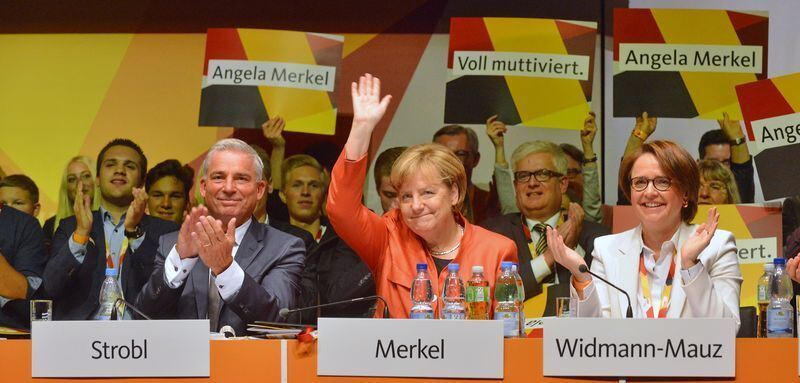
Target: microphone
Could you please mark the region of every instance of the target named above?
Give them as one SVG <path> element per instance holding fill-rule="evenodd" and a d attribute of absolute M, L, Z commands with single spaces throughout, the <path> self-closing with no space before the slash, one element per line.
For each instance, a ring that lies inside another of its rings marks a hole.
<path fill-rule="evenodd" d="M 626 315 L 626 318 L 633 318 L 631 302 L 630 298 L 627 292 L 622 289 L 614 284 L 592 272 L 588 268 L 584 263 L 579 266 L 579 271 L 583 273 L 587 273 L 595 277 L 624 294 L 627 300 L 628 304 Z"/>
<path fill-rule="evenodd" d="M 112 311 L 110 316 L 110 320 L 117 320 L 118 313 L 118 308 L 121 304 L 125 305 L 133 311 L 147 320 L 152 320 L 152 318 L 143 313 L 143 312 L 127 301 L 122 298 L 117 298 L 114 303 Z"/>
<path fill-rule="evenodd" d="M 384 304 L 383 313 L 383 318 L 390 318 L 388 309 L 388 305 L 386 301 L 383 297 L 374 294 L 373 296 L 361 297 L 345 300 L 316 305 L 293 309 L 281 308 L 278 313 L 281 318 L 287 318 L 291 314 L 325 307 L 350 304 L 358 302 L 374 300 L 380 300 Z"/>

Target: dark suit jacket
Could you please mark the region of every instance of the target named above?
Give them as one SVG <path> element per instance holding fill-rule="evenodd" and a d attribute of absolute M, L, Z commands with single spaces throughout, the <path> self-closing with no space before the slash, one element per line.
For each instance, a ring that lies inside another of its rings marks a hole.
<path fill-rule="evenodd" d="M 43 246 L 43 234 L 38 222 L 34 217 L 10 207 L 4 207 L 0 212 L 0 253 L 12 268 L 26 277 L 41 277 L 45 268 L 46 257 Z M 29 300 L 9 300 L 0 310 L 0 326 L 19 328 L 29 328 Z M 27 298 L 31 298 L 36 291 L 29 284 Z"/>
<path fill-rule="evenodd" d="M 58 320 L 89 320 L 99 306 L 99 295 L 102 283 L 105 278 L 106 259 L 105 238 L 102 218 L 99 211 L 94 211 L 92 227 L 86 255 L 82 263 L 78 262 L 70 251 L 68 241 L 77 226 L 76 219 L 72 216 L 62 220 L 54 236 L 51 255 L 44 272 L 44 285 L 46 293 L 53 299 L 54 318 Z M 128 249 L 122 267 L 121 281 L 124 297 L 129 301 L 135 298 L 153 271 L 155 250 L 161 235 L 179 229 L 175 223 L 145 215 L 140 223 L 145 233 L 145 238 L 135 253 Z"/>
<path fill-rule="evenodd" d="M 230 301 L 221 303 L 218 326 L 231 325 L 239 336 L 246 333 L 246 325 L 257 321 L 280 321 L 278 313 L 281 308 L 294 307 L 300 290 L 299 283 L 305 255 L 304 246 L 299 238 L 253 220 L 238 249 L 234 261 L 245 271 L 245 278 L 239 291 Z M 136 304 L 143 312 L 155 318 L 168 319 L 203 319 L 208 317 L 209 268 L 201 262 L 197 262 L 191 271 L 189 276 L 179 288 L 173 289 L 166 282 L 164 272 L 164 261 L 177 241 L 178 232 L 162 236 L 155 257 L 156 267 L 137 299 Z"/>
<path fill-rule="evenodd" d="M 517 247 L 520 264 L 519 270 L 524 286 L 526 300 L 542 293 L 542 285 L 536 281 L 530 262 L 532 258 L 522 223 L 522 215 L 518 213 L 510 213 L 484 222 L 482 226 L 487 229 L 503 235 L 513 240 Z M 555 315 L 555 297 L 569 297 L 569 288 L 568 283 L 570 276 L 569 270 L 556 264 L 555 271 L 544 282 L 552 282 L 556 273 L 561 284 L 550 286 L 548 290 L 547 302 L 544 315 L 548 316 Z M 585 261 L 590 267 L 594 246 L 594 238 L 610 234 L 609 229 L 597 223 L 584 220 L 578 242 L 585 252 Z"/>

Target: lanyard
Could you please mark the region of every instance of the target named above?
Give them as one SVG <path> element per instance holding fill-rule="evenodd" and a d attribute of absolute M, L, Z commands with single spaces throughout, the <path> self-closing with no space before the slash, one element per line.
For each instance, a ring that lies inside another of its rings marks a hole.
<path fill-rule="evenodd" d="M 126 235 L 123 239 L 119 252 L 120 253 L 118 261 L 118 270 L 121 276 L 121 270 L 124 260 L 128 246 L 128 239 Z M 108 238 L 104 236 L 105 244 L 106 256 L 107 268 L 115 268 L 113 257 L 109 245 Z"/>
<path fill-rule="evenodd" d="M 671 301 L 671 293 L 676 266 L 676 260 L 677 252 L 673 250 L 673 257 L 664 288 L 661 295 L 661 303 L 658 314 L 658 318 L 665 318 Z M 652 299 L 646 269 L 644 263 L 644 255 L 640 255 L 639 272 L 640 280 L 640 284 L 644 298 L 649 303 L 649 307 L 646 313 L 648 318 L 654 318 Z"/>

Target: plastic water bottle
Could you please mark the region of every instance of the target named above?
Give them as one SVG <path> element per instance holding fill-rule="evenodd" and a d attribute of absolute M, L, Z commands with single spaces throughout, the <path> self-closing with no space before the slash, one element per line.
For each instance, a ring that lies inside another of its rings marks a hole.
<path fill-rule="evenodd" d="M 517 299 L 517 303 L 519 310 L 519 324 L 520 330 L 519 334 L 522 338 L 526 335 L 525 330 L 525 315 L 524 310 L 525 292 L 523 282 L 521 277 L 518 271 L 518 266 L 515 262 L 512 265 L 512 273 L 515 279 L 516 283 L 518 296 Z"/>
<path fill-rule="evenodd" d="M 758 323 L 757 328 L 757 337 L 762 338 L 767 338 L 767 311 L 770 301 L 770 279 L 774 272 L 774 263 L 764 263 L 763 267 L 764 271 L 763 275 L 759 278 L 757 286 Z"/>
<path fill-rule="evenodd" d="M 444 285 L 443 302 L 444 300 L 444 308 L 442 312 L 442 319 L 455 320 L 462 320 L 466 319 L 465 295 L 465 289 L 464 284 L 458 274 L 459 269 L 459 265 L 451 262 L 448 266 L 449 273 Z"/>
<path fill-rule="evenodd" d="M 488 280 L 486 280 L 483 274 L 483 266 L 477 265 L 472 267 L 472 276 L 467 282 L 466 291 L 467 313 L 467 318 L 477 320 L 489 320 L 489 306 L 491 303 L 490 289 Z"/>
<path fill-rule="evenodd" d="M 519 307 L 517 303 L 518 297 L 518 290 L 516 282 L 511 270 L 512 266 L 511 262 L 501 262 L 501 272 L 498 276 L 495 285 L 495 293 L 494 320 L 503 320 L 504 326 L 504 337 L 515 337 L 519 336 Z"/>
<path fill-rule="evenodd" d="M 411 293 L 412 306 L 410 314 L 410 319 L 433 319 L 433 305 L 434 297 L 431 280 L 427 270 L 427 264 L 417 264 L 417 274 L 412 284 Z"/>
<path fill-rule="evenodd" d="M 793 293 L 791 281 L 785 271 L 786 260 L 783 258 L 774 258 L 774 265 L 775 269 L 770 280 L 770 301 L 767 313 L 767 338 L 793 337 L 794 317 L 792 307 L 790 303 Z"/>
<path fill-rule="evenodd" d="M 104 275 L 106 276 L 101 288 L 99 298 L 99 308 L 94 317 L 95 320 L 110 320 L 115 303 L 119 298 L 123 298 L 122 288 L 118 280 L 118 271 L 113 268 L 107 268 Z M 122 315 L 121 315 L 117 315 L 118 319 L 122 319 Z M 118 314 L 120 314 L 121 309 L 118 306 Z"/>

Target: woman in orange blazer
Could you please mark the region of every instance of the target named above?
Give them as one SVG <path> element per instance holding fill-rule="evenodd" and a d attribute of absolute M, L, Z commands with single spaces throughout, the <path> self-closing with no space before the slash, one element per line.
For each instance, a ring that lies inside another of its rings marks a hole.
<path fill-rule="evenodd" d="M 381 217 L 362 205 L 362 188 L 368 168 L 367 153 L 373 130 L 385 112 L 392 96 L 380 97 L 380 80 L 368 74 L 352 85 L 352 92 L 354 116 L 352 127 L 345 148 L 333 169 L 327 204 L 327 212 L 331 223 L 339 235 L 359 255 L 372 271 L 378 293 L 388 301 L 390 315 L 394 318 L 408 318 L 411 309 L 410 288 L 416 273 L 416 264 L 425 262 L 432 274 L 434 293 L 439 296 L 447 274 L 446 265 L 451 262 L 459 263 L 461 279 L 469 279 L 473 265 L 484 266 L 484 275 L 492 287 L 500 269 L 501 261 L 517 262 L 516 244 L 505 237 L 472 225 L 459 213 L 466 191 L 466 174 L 462 164 L 450 150 L 438 144 L 424 144 L 411 147 L 398 158 L 393 167 L 390 178 L 393 185 L 398 191 L 399 208 L 392 209 Z M 439 315 L 439 305 L 434 304 L 435 318 Z"/>

